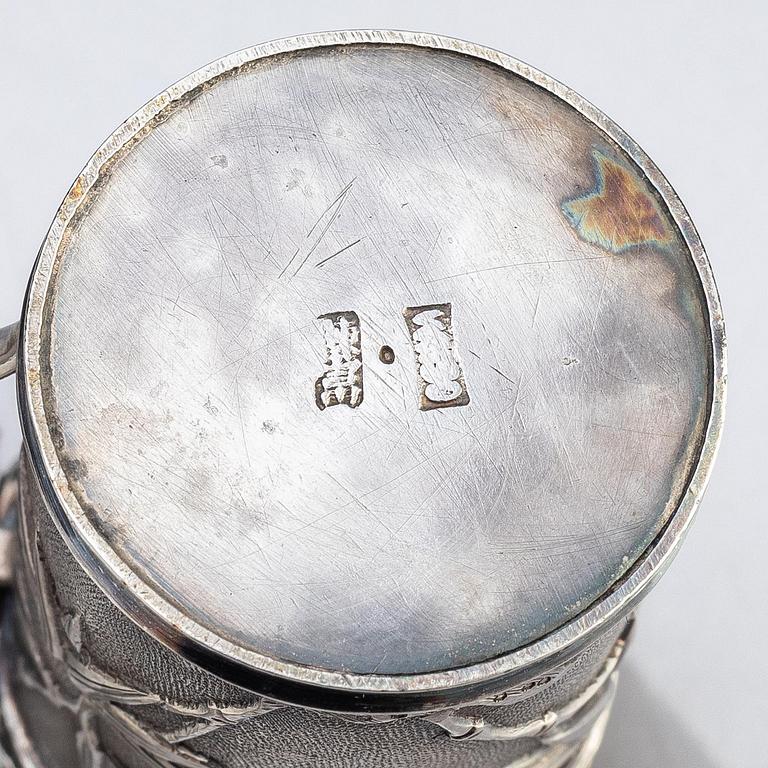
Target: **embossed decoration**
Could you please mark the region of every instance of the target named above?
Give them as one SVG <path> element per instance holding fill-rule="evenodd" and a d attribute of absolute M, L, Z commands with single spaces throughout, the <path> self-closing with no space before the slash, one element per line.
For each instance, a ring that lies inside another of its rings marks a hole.
<path fill-rule="evenodd" d="M 562 205 L 563 212 L 582 239 L 617 254 L 634 247 L 646 244 L 664 248 L 672 243 L 673 233 L 646 181 L 633 170 L 598 150 L 594 150 L 596 188 L 587 194 L 566 200 Z"/>
<path fill-rule="evenodd" d="M 18 641 L 25 652 L 14 659 L 17 680 L 24 688 L 63 711 L 71 713 L 77 722 L 76 747 L 83 768 L 113 768 L 117 766 L 103 746 L 103 725 L 108 724 L 140 757 L 143 765 L 153 768 L 219 768 L 221 764 L 198 752 L 193 740 L 233 725 L 243 724 L 283 708 L 283 704 L 255 696 L 250 704 L 235 705 L 207 700 L 192 703 L 172 700 L 140 686 L 119 679 L 97 666 L 84 642 L 83 617 L 79 612 L 66 611 L 59 602 L 53 577 L 43 556 L 40 535 L 36 522 L 28 515 L 19 515 L 20 562 L 15 581 L 20 610 L 17 636 L 11 644 L 15 652 Z M 146 720 L 149 711 L 168 713 L 167 724 Z M 7 699 L 9 694 L 3 687 L 7 668 L 0 668 L 0 694 Z M 9 647 L 4 644 L 1 655 L 8 656 Z"/>
<path fill-rule="evenodd" d="M 326 313 L 318 317 L 321 322 L 327 353 L 324 374 L 316 380 L 315 389 L 317 406 L 320 410 L 343 403 L 353 409 L 363 402 L 363 370 L 359 316 L 353 311 Z"/>
<path fill-rule="evenodd" d="M 462 368 L 455 345 L 451 314 L 451 303 L 405 308 L 404 315 L 415 351 L 419 391 L 419 409 L 424 410 L 467 405 L 470 401 Z"/>

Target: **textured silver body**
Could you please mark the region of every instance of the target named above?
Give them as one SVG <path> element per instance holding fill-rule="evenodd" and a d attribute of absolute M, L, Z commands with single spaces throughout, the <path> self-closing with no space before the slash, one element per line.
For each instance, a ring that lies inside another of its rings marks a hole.
<path fill-rule="evenodd" d="M 74 765 L 127 768 L 194 766 L 222 768 L 269 768 L 279 766 L 325 768 L 402 768 L 416 764 L 438 768 L 504 767 L 512 764 L 546 766 L 573 765 L 595 725 L 601 730 L 613 694 L 616 661 L 629 625 L 623 620 L 591 646 L 500 696 L 469 706 L 411 717 L 395 716 L 338 715 L 283 705 L 226 683 L 187 662 L 146 635 L 111 604 L 76 563 L 55 528 L 25 463 L 22 468 L 19 550 L 13 618 L 4 631 L 4 654 L 14 662 L 6 666 L 4 702 L 6 719 L 11 713 L 11 747 L 28 740 L 31 745 L 29 761 L 19 761 L 22 767 L 68 768 Z M 593 690 L 588 688 L 606 668 Z M 571 703 L 587 691 L 575 708 Z"/>
<path fill-rule="evenodd" d="M 333 33 L 268 44 L 214 62 L 157 97 L 121 127 L 94 156 L 62 205 L 34 269 L 21 328 L 19 394 L 25 439 L 15 609 L 3 633 L 13 664 L 4 672 L 6 723 L 38 750 L 51 741 L 40 725 L 78 733 L 68 765 L 359 766 L 587 766 L 604 728 L 631 610 L 675 553 L 703 491 L 717 445 L 724 401 L 723 325 L 716 290 L 697 234 L 670 186 L 635 144 L 603 115 L 558 83 L 499 53 L 433 35 Z M 60 714 L 31 717 L 40 706 Z M 17 366 L 3 354 L 3 373 Z"/>

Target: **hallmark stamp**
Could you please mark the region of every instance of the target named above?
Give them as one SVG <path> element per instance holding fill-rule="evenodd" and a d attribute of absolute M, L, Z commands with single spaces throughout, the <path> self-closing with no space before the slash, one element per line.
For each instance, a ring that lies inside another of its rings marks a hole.
<path fill-rule="evenodd" d="M 407 307 L 403 313 L 415 352 L 418 385 L 419 389 L 419 409 L 424 410 L 468 405 L 470 400 L 460 360 L 456 349 L 451 316 L 451 303 L 414 307 Z"/>
<path fill-rule="evenodd" d="M 363 368 L 359 317 L 354 311 L 330 312 L 319 317 L 326 346 L 326 359 L 324 372 L 316 381 L 315 386 L 316 404 L 320 410 L 333 406 L 343 404 L 355 409 L 363 402 Z"/>

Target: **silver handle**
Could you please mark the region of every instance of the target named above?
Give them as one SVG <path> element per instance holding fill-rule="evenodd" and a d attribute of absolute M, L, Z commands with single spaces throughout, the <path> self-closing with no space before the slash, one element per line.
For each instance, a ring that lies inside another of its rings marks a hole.
<path fill-rule="evenodd" d="M 0 589 L 10 584 L 12 578 L 13 546 L 14 539 L 13 528 L 15 517 L 12 512 L 18 497 L 18 484 L 15 469 L 5 476 L 0 474 Z M 19 322 L 0 328 L 0 381 L 16 372 L 17 366 L 20 327 Z M 0 768 L 4 765 L 2 758 L 2 750 L 0 750 Z"/>
<path fill-rule="evenodd" d="M 19 322 L 0 328 L 0 380 L 5 378 L 16 372 L 17 366 L 19 335 Z"/>

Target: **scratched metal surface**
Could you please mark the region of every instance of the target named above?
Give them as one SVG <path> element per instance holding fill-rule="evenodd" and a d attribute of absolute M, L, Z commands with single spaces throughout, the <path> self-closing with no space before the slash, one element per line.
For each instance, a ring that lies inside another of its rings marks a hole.
<path fill-rule="evenodd" d="M 93 189 L 61 242 L 46 307 L 51 352 L 42 365 L 45 405 L 61 468 L 53 480 L 76 496 L 91 527 L 153 594 L 177 607 L 214 647 L 221 641 L 285 662 L 359 674 L 420 674 L 480 663 L 525 646 L 578 615 L 631 568 L 679 505 L 702 443 L 711 396 L 712 340 L 699 274 L 665 204 L 625 152 L 574 108 L 508 70 L 452 51 L 385 44 L 314 48 L 260 60 L 197 91 L 144 131 Z M 445 407 L 421 408 L 426 385 L 409 316 L 418 308 L 450 305 L 449 357 L 466 392 Z M 357 314 L 363 394 L 319 408 L 316 386 L 329 362 L 327 316 Z"/>

